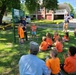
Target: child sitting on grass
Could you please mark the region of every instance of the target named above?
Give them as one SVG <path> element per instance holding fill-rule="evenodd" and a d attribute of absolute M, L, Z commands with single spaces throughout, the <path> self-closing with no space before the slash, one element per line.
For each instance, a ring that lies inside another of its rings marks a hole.
<path fill-rule="evenodd" d="M 50 71 L 51 69 L 51 74 L 49 75 L 60 75 L 60 59 L 57 57 L 58 53 L 56 49 L 55 51 L 55 47 L 52 51 L 51 49 L 50 56 L 52 58 L 47 59 L 46 62 L 46 66 L 47 66 Z"/>
<path fill-rule="evenodd" d="M 60 36 L 59 35 L 56 31 L 54 34 L 53 40 L 55 43 L 56 39 L 60 38 Z"/>
<path fill-rule="evenodd" d="M 64 63 L 63 67 L 61 67 L 65 72 L 71 75 L 75 73 L 75 75 L 76 75 L 76 47 L 73 46 L 69 47 L 67 58 L 65 55 L 64 58 Z"/>
<path fill-rule="evenodd" d="M 44 35 L 42 38 L 42 41 L 39 47 L 39 50 L 42 51 L 46 51 L 48 48 L 48 43 L 46 41 L 46 37 Z"/>
<path fill-rule="evenodd" d="M 50 33 L 46 33 L 46 41 L 48 44 L 48 48 L 52 47 L 52 45 L 53 41 L 52 43 L 52 38 Z"/>
<path fill-rule="evenodd" d="M 63 50 L 63 46 L 61 38 L 60 38 L 56 39 L 56 40 L 55 44 L 54 44 L 58 52 L 61 53 Z"/>
<path fill-rule="evenodd" d="M 62 39 L 63 42 L 68 42 L 69 40 L 69 33 L 67 31 Z"/>

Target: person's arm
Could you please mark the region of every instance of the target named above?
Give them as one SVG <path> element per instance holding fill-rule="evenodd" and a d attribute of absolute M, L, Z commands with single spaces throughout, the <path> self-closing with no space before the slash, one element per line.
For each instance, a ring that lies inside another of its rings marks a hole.
<path fill-rule="evenodd" d="M 51 70 L 49 70 L 46 66 L 44 62 L 43 67 L 43 75 L 50 75 L 51 74 Z"/>

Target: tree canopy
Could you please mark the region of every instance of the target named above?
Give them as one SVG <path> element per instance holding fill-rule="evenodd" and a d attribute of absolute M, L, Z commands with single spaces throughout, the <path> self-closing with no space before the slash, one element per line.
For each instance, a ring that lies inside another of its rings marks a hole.
<path fill-rule="evenodd" d="M 57 3 L 59 2 L 56 0 L 43 0 L 43 6 L 47 8 L 48 9 L 54 9 L 52 10 L 57 9 L 58 5 Z"/>
<path fill-rule="evenodd" d="M 11 7 L 12 8 L 20 9 L 20 0 L 0 0 L 0 25 L 2 23 L 2 19 L 4 14 L 6 10 L 11 11 Z"/>
<path fill-rule="evenodd" d="M 34 12 L 37 8 L 38 10 L 39 6 L 41 6 L 40 4 L 40 0 L 26 0 L 25 4 L 26 6 L 29 11 L 30 12 Z M 59 2 L 56 0 L 42 0 L 42 6 L 45 7 L 47 9 L 57 9 L 58 5 L 57 3 Z"/>
<path fill-rule="evenodd" d="M 29 12 L 31 13 L 35 11 L 37 8 L 38 10 L 38 8 L 40 5 L 40 1 L 42 1 L 42 4 L 45 8 L 50 9 L 56 9 L 58 5 L 57 6 L 58 1 L 56 0 L 25 0 L 25 5 Z M 2 19 L 4 14 L 6 10 L 9 11 L 11 11 L 11 7 L 12 8 L 20 9 L 20 0 L 0 0 L 0 25 L 2 23 Z"/>

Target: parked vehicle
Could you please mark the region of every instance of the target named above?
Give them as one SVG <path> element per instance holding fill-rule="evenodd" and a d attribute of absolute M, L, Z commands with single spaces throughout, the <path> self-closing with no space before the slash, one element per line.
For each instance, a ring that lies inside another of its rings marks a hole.
<path fill-rule="evenodd" d="M 27 24 L 31 23 L 31 18 L 28 16 L 26 16 L 26 22 Z"/>

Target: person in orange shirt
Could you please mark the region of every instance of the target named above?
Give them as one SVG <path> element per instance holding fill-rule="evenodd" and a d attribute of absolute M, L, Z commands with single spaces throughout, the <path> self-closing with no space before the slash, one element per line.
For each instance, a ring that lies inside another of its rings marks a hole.
<path fill-rule="evenodd" d="M 59 39 L 56 39 L 55 46 L 58 52 L 62 52 L 63 50 L 63 46 L 61 38 L 57 38 Z"/>
<path fill-rule="evenodd" d="M 47 59 L 46 62 L 46 66 L 47 66 L 50 71 L 51 69 L 51 73 L 53 73 L 49 75 L 59 75 L 60 71 L 60 59 L 57 57 L 58 53 L 56 49 L 55 51 L 55 48 L 51 50 L 50 55 L 51 58 Z"/>
<path fill-rule="evenodd" d="M 68 57 L 64 58 L 65 60 L 64 59 L 64 64 L 63 68 L 65 72 L 71 74 L 76 73 L 76 47 L 72 46 L 70 47 L 69 48 L 68 53 Z"/>
<path fill-rule="evenodd" d="M 48 48 L 52 47 L 52 38 L 50 33 L 46 33 L 46 41 L 48 44 Z"/>
<path fill-rule="evenodd" d="M 54 34 L 53 41 L 56 41 L 56 39 L 60 38 L 59 34 L 56 32 Z"/>
<path fill-rule="evenodd" d="M 37 28 L 35 24 L 34 23 L 31 27 L 32 35 L 33 38 L 35 36 L 36 38 L 36 30 Z"/>
<path fill-rule="evenodd" d="M 21 24 L 20 31 L 20 43 L 23 44 L 24 42 L 24 33 L 23 26 L 24 28 L 23 24 Z"/>
<path fill-rule="evenodd" d="M 46 51 L 48 48 L 48 43 L 46 41 L 46 37 L 44 35 L 42 38 L 42 41 L 39 47 L 39 50 L 42 51 Z"/>
<path fill-rule="evenodd" d="M 19 41 L 20 43 L 20 31 L 21 23 L 19 23 L 18 27 L 18 31 Z"/>
<path fill-rule="evenodd" d="M 69 40 L 69 33 L 67 31 L 62 39 L 63 42 L 68 42 Z"/>

